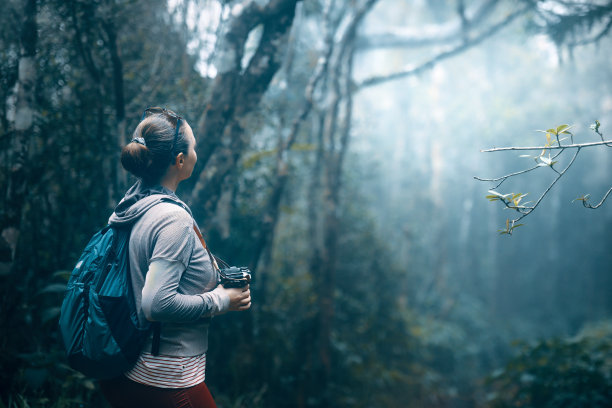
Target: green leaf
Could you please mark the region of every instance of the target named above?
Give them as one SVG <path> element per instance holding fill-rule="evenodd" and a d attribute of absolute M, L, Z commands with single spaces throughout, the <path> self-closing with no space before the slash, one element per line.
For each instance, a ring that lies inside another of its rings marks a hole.
<path fill-rule="evenodd" d="M 52 276 L 55 278 L 61 278 L 61 279 L 66 281 L 66 283 L 69 279 L 71 274 L 71 271 L 67 270 L 59 270 L 52 274 Z"/>
<path fill-rule="evenodd" d="M 493 201 L 500 200 L 504 202 L 512 195 L 510 194 L 502 194 L 494 190 L 488 190 L 488 193 L 491 193 L 485 197 L 491 201 Z"/>
<path fill-rule="evenodd" d="M 561 125 L 556 128 L 556 134 L 562 133 L 563 132 L 570 128 L 571 126 L 567 124 L 563 124 L 565 125 Z"/>
<path fill-rule="evenodd" d="M 60 283 L 54 283 L 56 284 L 52 284 L 48 285 L 44 288 L 39 291 L 38 294 L 49 293 L 61 293 L 65 292 L 66 288 L 66 284 Z"/>
<path fill-rule="evenodd" d="M 492 195 L 499 196 L 497 197 L 504 198 L 505 198 L 510 195 L 508 194 L 504 195 L 494 190 L 488 190 L 488 194 L 489 193 Z"/>
<path fill-rule="evenodd" d="M 515 207 L 519 207 L 519 205 L 521 201 L 527 194 L 517 193 L 512 195 L 512 201 Z"/>

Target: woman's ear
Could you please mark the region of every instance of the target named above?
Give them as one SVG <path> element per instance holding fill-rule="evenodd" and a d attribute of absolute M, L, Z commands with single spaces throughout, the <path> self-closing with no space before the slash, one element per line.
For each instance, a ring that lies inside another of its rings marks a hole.
<path fill-rule="evenodd" d="M 179 168 L 183 166 L 185 159 L 185 157 L 183 153 L 181 151 L 176 157 L 174 165 L 179 166 Z"/>

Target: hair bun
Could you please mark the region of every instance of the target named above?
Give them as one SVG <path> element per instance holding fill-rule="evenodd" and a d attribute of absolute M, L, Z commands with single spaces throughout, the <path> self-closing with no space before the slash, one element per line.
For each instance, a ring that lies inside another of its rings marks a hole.
<path fill-rule="evenodd" d="M 150 154 L 149 150 L 146 146 L 135 141 L 132 141 L 123 148 L 121 154 L 121 161 L 123 168 L 137 177 L 142 178 L 147 174 L 147 170 L 151 163 Z"/>

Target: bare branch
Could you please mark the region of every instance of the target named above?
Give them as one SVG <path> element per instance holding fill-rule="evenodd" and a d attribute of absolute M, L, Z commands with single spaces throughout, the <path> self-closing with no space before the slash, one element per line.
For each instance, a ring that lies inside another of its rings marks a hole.
<path fill-rule="evenodd" d="M 432 68 L 441 61 L 459 54 L 479 44 L 486 39 L 494 35 L 518 17 L 527 12 L 530 7 L 524 7 L 512 13 L 499 23 L 493 25 L 475 37 L 467 40 L 458 46 L 443 52 L 432 58 L 419 66 L 388 75 L 376 76 L 367 79 L 356 85 L 359 89 L 406 77 L 417 75 L 427 70 Z"/>
<path fill-rule="evenodd" d="M 608 141 L 596 142 L 585 143 L 579 144 L 575 144 L 556 146 L 545 146 L 523 147 L 514 147 L 514 146 L 481 150 L 481 152 L 488 152 L 507 151 L 530 150 L 563 150 L 567 148 L 579 148 L 597 146 L 601 145 L 605 145 L 609 146 L 612 142 L 612 140 L 606 140 Z"/>
<path fill-rule="evenodd" d="M 474 177 L 476 180 L 490 182 L 498 182 L 496 186 L 491 189 L 487 198 L 493 201 L 500 201 L 504 204 L 506 208 L 514 210 L 521 214 L 513 220 L 507 219 L 505 229 L 501 230 L 502 234 L 512 234 L 513 229 L 524 224 L 515 224 L 535 210 L 540 203 L 552 188 L 574 163 L 577 156 L 582 148 L 598 146 L 604 146 L 611 147 L 612 140 L 605 140 L 603 133 L 600 130 L 601 123 L 597 120 L 590 127 L 603 140 L 600 142 L 595 142 L 564 145 L 560 145 L 559 134 L 568 134 L 572 135 L 568 130 L 572 126 L 564 125 L 545 131 L 548 143 L 544 146 L 526 147 L 515 147 L 515 146 L 482 150 L 482 152 L 487 152 L 521 150 L 542 150 L 540 154 L 534 157 L 538 165 L 522 170 L 518 171 L 496 178 L 486 178 Z M 539 197 L 537 201 L 532 206 L 520 205 L 521 200 L 526 194 L 518 193 L 502 194 L 496 191 L 496 190 L 503 182 L 512 177 L 528 173 L 540 167 L 550 167 L 557 175 L 553 181 Z M 575 149 L 576 150 L 568 165 L 561 171 L 557 170 L 553 165 L 558 162 L 554 160 L 568 149 Z M 598 204 L 592 205 L 588 203 L 588 195 L 577 198 L 576 200 L 582 201 L 584 207 L 594 209 L 599 208 L 605 201 L 612 192 L 611 187 Z M 556 136 L 556 140 L 557 146 L 549 146 L 552 141 L 551 135 Z M 559 150 L 552 158 L 550 154 L 550 150 Z M 549 152 L 548 157 L 543 156 L 548 149 Z"/>
<path fill-rule="evenodd" d="M 433 26 L 420 27 L 417 29 L 404 29 L 370 34 L 366 37 L 360 37 L 357 42 L 357 50 L 392 48 L 423 47 L 428 46 L 455 43 L 463 31 L 478 25 L 494 12 L 495 8 L 500 2 L 493 0 L 485 0 L 478 6 L 465 10 L 460 16 L 460 20 L 454 20 L 450 22 Z"/>

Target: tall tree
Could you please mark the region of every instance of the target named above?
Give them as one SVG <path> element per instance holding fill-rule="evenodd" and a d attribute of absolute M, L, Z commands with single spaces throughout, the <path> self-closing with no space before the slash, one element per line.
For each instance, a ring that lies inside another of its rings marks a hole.
<path fill-rule="evenodd" d="M 4 202 L 5 203 L 0 226 L 3 247 L 8 247 L 11 252 L 3 251 L 2 268 L 14 269 L 17 258 L 16 254 L 20 237 L 23 206 L 27 193 L 28 160 L 34 132 L 35 118 L 37 112 L 35 94 L 35 88 L 37 76 L 36 61 L 37 31 L 37 0 L 28 0 L 23 7 L 20 41 L 20 53 L 18 63 L 18 77 L 14 93 L 9 102 L 12 106 L 11 112 L 12 116 L 8 121 L 11 125 L 9 150 L 8 154 L 10 166 L 7 180 Z"/>
<path fill-rule="evenodd" d="M 197 202 L 201 211 L 196 211 L 197 215 L 209 223 L 214 213 L 226 179 L 238 162 L 243 153 L 248 141 L 248 135 L 244 126 L 247 117 L 257 106 L 275 74 L 281 65 L 286 48 L 287 38 L 293 22 L 297 0 L 272 0 L 262 5 L 260 2 L 248 2 L 240 12 L 228 22 L 225 30 L 219 38 L 217 46 L 218 72 L 211 89 L 211 97 L 206 104 L 202 120 L 198 127 L 198 134 L 205 135 L 207 143 L 201 143 L 198 148 L 199 161 L 194 171 L 195 184 L 191 191 L 191 202 Z M 262 31 L 258 46 L 245 68 L 241 67 L 245 45 L 250 33 L 259 27 Z"/>

